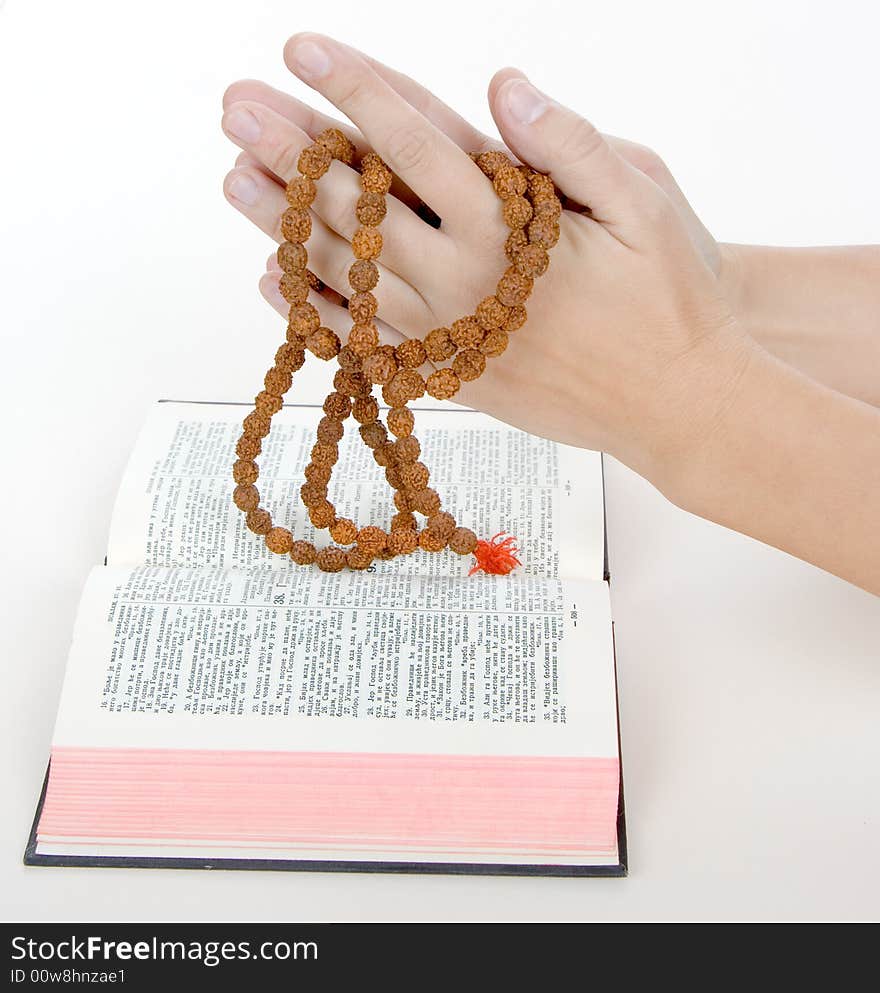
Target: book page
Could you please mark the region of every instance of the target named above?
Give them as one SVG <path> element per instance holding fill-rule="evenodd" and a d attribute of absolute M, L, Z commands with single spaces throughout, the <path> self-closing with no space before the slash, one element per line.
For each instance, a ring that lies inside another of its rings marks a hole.
<path fill-rule="evenodd" d="M 529 577 L 416 577 L 391 574 L 325 574 L 304 570 L 137 567 L 108 567 L 92 570 L 78 615 L 53 744 L 55 748 L 115 747 L 152 749 L 291 750 L 454 754 L 617 757 L 617 725 L 608 584 Z"/>
<path fill-rule="evenodd" d="M 431 477 L 430 485 L 441 493 L 444 508 L 485 539 L 504 529 L 518 537 L 523 575 L 602 579 L 604 567 L 604 512 L 601 455 L 536 438 L 472 410 L 416 410 L 416 430 Z M 169 402 L 157 404 L 142 431 L 121 484 L 113 516 L 108 553 L 109 564 L 230 568 L 261 567 L 287 572 L 294 568 L 288 558 L 270 554 L 261 539 L 246 528 L 243 514 L 232 504 L 234 449 L 248 405 Z M 293 407 L 278 412 L 259 458 L 261 499 L 278 523 L 321 547 L 331 541 L 326 532 L 316 532 L 298 496 L 321 408 Z M 329 493 L 339 515 L 388 528 L 393 508 L 385 475 L 359 437 L 356 422 L 349 419 Z M 437 577 L 465 576 L 473 560 L 448 553 L 420 553 L 374 564 L 373 570 L 384 575 L 420 574 Z"/>

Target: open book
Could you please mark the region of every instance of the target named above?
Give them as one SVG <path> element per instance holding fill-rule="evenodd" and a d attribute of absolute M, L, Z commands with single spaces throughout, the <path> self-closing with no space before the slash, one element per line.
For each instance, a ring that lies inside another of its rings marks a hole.
<path fill-rule="evenodd" d="M 601 456 L 531 437 L 474 411 L 417 410 L 417 421 L 436 487 L 455 518 L 485 538 L 505 529 L 517 535 L 523 567 L 507 577 L 468 575 L 471 557 L 418 551 L 355 573 L 326 574 L 269 553 L 231 502 L 231 462 L 246 405 L 164 402 L 155 406 L 131 457 L 116 500 L 106 562 L 90 574 L 77 616 L 45 785 L 25 859 L 30 864 L 73 864 L 618 874 L 625 873 L 613 641 L 607 581 Z M 297 535 L 327 542 L 310 524 L 297 494 L 321 409 L 292 406 L 277 413 L 260 457 L 262 502 Z M 383 523 L 390 513 L 385 478 L 353 431 L 340 444 L 338 511 L 358 521 Z"/>

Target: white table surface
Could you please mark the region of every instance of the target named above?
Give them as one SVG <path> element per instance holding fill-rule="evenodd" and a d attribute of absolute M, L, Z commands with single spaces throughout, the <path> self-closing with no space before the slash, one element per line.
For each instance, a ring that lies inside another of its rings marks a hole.
<path fill-rule="evenodd" d="M 486 127 L 482 93 L 492 69 L 512 61 L 609 129 L 660 147 L 714 233 L 727 240 L 815 243 L 878 241 L 877 136 L 868 124 L 877 14 L 868 4 L 739 4 L 722 32 L 700 4 L 623 3 L 584 12 L 582 25 L 547 2 L 537 22 L 526 3 L 469 5 L 437 27 L 431 50 L 415 42 L 399 19 L 352 20 L 362 6 L 340 1 L 305 24 L 295 22 L 288 3 L 153 3 L 143 19 L 128 4 L 35 4 L 0 2 L 0 74 L 6 143 L 0 162 L 0 377 L 5 485 L 1 492 L 0 632 L 2 767 L 0 834 L 0 917 L 9 920 L 530 920 L 876 918 L 880 898 L 880 601 L 796 560 L 679 511 L 626 469 L 609 459 L 607 491 L 631 872 L 626 880 L 484 878 L 23 868 L 20 861 L 43 774 L 77 598 L 88 570 L 102 558 L 114 492 L 138 426 L 155 398 L 240 399 L 251 396 L 280 334 L 278 319 L 256 298 L 255 281 L 270 247 L 225 205 L 218 190 L 232 156 L 216 127 L 224 82 L 246 74 L 285 83 L 278 53 L 286 35 L 304 27 L 341 34 L 421 77 Z M 311 402 L 323 397 L 321 375 L 311 370 L 298 397 Z M 454 74 L 442 59 L 456 41 L 460 58 Z"/>

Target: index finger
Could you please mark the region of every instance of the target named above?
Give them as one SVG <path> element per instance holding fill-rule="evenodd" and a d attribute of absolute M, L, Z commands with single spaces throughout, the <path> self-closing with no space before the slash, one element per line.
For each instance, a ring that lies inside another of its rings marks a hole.
<path fill-rule="evenodd" d="M 443 219 L 444 229 L 472 227 L 475 214 L 489 216 L 494 203 L 483 195 L 485 179 L 463 151 L 387 83 L 365 60 L 350 49 L 320 35 L 302 34 L 292 37 L 285 47 L 285 60 L 292 72 L 327 98 L 357 125 L 375 150 L 396 174 Z"/>

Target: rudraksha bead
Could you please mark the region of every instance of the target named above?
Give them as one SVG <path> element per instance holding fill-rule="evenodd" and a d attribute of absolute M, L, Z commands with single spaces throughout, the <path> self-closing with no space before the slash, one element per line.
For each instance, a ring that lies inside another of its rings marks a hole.
<path fill-rule="evenodd" d="M 236 445 L 236 455 L 242 459 L 254 459 L 260 454 L 262 446 L 260 437 L 254 435 L 249 433 L 245 433 L 239 439 Z"/>
<path fill-rule="evenodd" d="M 292 560 L 299 565 L 311 565 L 316 561 L 317 555 L 317 550 L 311 542 L 300 540 L 293 542 L 289 553 Z"/>
<path fill-rule="evenodd" d="M 394 463 L 390 463 L 385 470 L 385 478 L 391 488 L 395 490 L 401 488 L 402 484 L 400 467 Z"/>
<path fill-rule="evenodd" d="M 418 536 L 415 527 L 393 529 L 388 537 L 387 544 L 387 548 L 395 555 L 399 555 L 408 554 L 414 551 L 418 545 Z M 412 518 L 414 523 L 416 518 Z"/>
<path fill-rule="evenodd" d="M 397 371 L 390 382 L 395 391 L 400 393 L 403 403 L 421 398 L 425 392 L 425 380 L 417 370 L 410 368 L 404 368 Z M 399 402 L 392 406 L 403 406 Z"/>
<path fill-rule="evenodd" d="M 361 178 L 362 188 L 365 192 L 373 192 L 383 194 L 387 194 L 391 187 L 393 178 L 391 172 L 374 152 L 368 152 L 361 160 L 362 174 Z"/>
<path fill-rule="evenodd" d="M 247 513 L 246 518 L 246 526 L 254 533 L 260 535 L 266 535 L 272 526 L 271 514 L 263 508 L 258 508 Z"/>
<path fill-rule="evenodd" d="M 305 340 L 306 347 L 319 358 L 329 360 L 337 355 L 341 346 L 338 336 L 331 329 L 324 327 L 319 327 L 317 331 L 308 336 Z"/>
<path fill-rule="evenodd" d="M 428 518 L 426 526 L 427 530 L 435 533 L 442 537 L 447 542 L 457 527 L 454 517 L 448 512 L 441 511 Z"/>
<path fill-rule="evenodd" d="M 288 326 L 299 338 L 305 338 L 317 331 L 320 326 L 320 315 L 316 307 L 307 302 L 290 308 Z"/>
<path fill-rule="evenodd" d="M 300 496 L 303 503 L 306 507 L 310 507 L 320 501 L 326 499 L 327 493 L 327 485 L 315 482 L 306 482 L 300 488 Z"/>
<path fill-rule="evenodd" d="M 305 351 L 301 341 L 297 338 L 295 343 L 289 342 L 282 344 L 276 352 L 275 359 L 276 365 L 281 369 L 286 371 L 291 374 L 299 370 L 305 362 Z"/>
<path fill-rule="evenodd" d="M 332 157 L 347 165 L 351 165 L 355 150 L 353 144 L 339 128 L 331 127 L 321 132 L 316 139 L 317 143 L 327 148 Z"/>
<path fill-rule="evenodd" d="M 350 267 L 348 275 L 351 288 L 359 292 L 370 291 L 375 288 L 379 280 L 379 271 L 376 263 L 369 259 L 357 259 Z"/>
<path fill-rule="evenodd" d="M 308 512 L 310 521 L 316 528 L 321 529 L 330 527 L 336 521 L 336 515 L 334 505 L 328 500 L 325 499 L 309 506 Z"/>
<path fill-rule="evenodd" d="M 400 466 L 399 474 L 402 483 L 409 489 L 420 490 L 426 487 L 430 477 L 430 473 L 427 467 L 422 462 L 414 461 Z"/>
<path fill-rule="evenodd" d="M 340 368 L 347 372 L 362 373 L 363 359 L 358 353 L 347 344 L 341 347 L 337 356 L 337 361 Z"/>
<path fill-rule="evenodd" d="M 292 382 L 292 375 L 290 371 L 276 366 L 266 372 L 264 379 L 264 383 L 266 392 L 280 398 L 289 390 Z"/>
<path fill-rule="evenodd" d="M 545 273 L 549 264 L 549 257 L 545 248 L 539 244 L 529 244 L 520 251 L 514 262 L 514 268 L 521 274 L 530 278 L 539 277 Z"/>
<path fill-rule="evenodd" d="M 349 416 L 352 409 L 352 402 L 349 396 L 338 392 L 333 392 L 326 397 L 323 405 L 323 409 L 326 415 L 341 420 Z"/>
<path fill-rule="evenodd" d="M 317 188 L 313 179 L 302 175 L 292 178 L 286 187 L 286 198 L 293 209 L 304 210 L 308 209 L 314 200 Z M 306 239 L 294 239 L 298 241 Z"/>
<path fill-rule="evenodd" d="M 368 226 L 378 226 L 386 216 L 387 206 L 384 194 L 367 191 L 361 194 L 356 205 L 356 216 L 361 225 Z"/>
<path fill-rule="evenodd" d="M 408 338 L 396 347 L 395 354 L 399 365 L 405 369 L 415 369 L 424 363 L 427 358 L 427 354 L 424 343 L 419 338 Z"/>
<path fill-rule="evenodd" d="M 501 303 L 508 307 L 522 304 L 528 297 L 531 292 L 533 283 L 532 279 L 519 273 L 512 265 L 505 272 L 499 281 L 496 293 L 497 297 Z"/>
<path fill-rule="evenodd" d="M 355 233 L 352 239 L 352 249 L 356 258 L 360 260 L 371 260 L 376 258 L 380 255 L 382 247 L 382 234 L 374 227 L 361 226 Z"/>
<path fill-rule="evenodd" d="M 303 275 L 287 273 L 286 272 L 281 275 L 279 283 L 279 289 L 286 302 L 294 306 L 303 304 L 307 301 L 309 289 L 309 284 L 307 279 Z"/>
<path fill-rule="evenodd" d="M 263 390 L 255 398 L 255 407 L 257 411 L 270 417 L 279 411 L 283 405 L 283 401 L 280 397 Z"/>
<path fill-rule="evenodd" d="M 521 197 L 512 197 L 504 202 L 503 209 L 503 218 L 508 227 L 515 230 L 520 230 L 529 222 L 533 215 L 533 209 L 530 203 L 525 198 Z"/>
<path fill-rule="evenodd" d="M 373 383 L 382 384 L 389 382 L 398 370 L 395 360 L 384 353 L 377 351 L 364 360 L 363 372 L 367 379 Z"/>
<path fill-rule="evenodd" d="M 548 249 L 552 248 L 558 242 L 560 234 L 560 227 L 558 223 L 547 218 L 540 217 L 534 219 L 529 223 L 527 231 L 529 242 L 533 244 L 539 244 Z"/>
<path fill-rule="evenodd" d="M 421 447 L 417 438 L 412 435 L 403 438 L 399 438 L 393 443 L 394 453 L 397 460 L 402 463 L 406 463 L 415 462 L 419 457 L 421 451 Z"/>
<path fill-rule="evenodd" d="M 386 547 L 387 535 L 381 528 L 374 526 L 366 526 L 359 530 L 356 538 L 358 547 L 363 551 L 375 556 Z"/>
<path fill-rule="evenodd" d="M 443 362 L 455 354 L 456 346 L 453 342 L 448 328 L 442 327 L 430 331 L 424 341 L 427 357 L 433 362 Z"/>
<path fill-rule="evenodd" d="M 409 511 L 400 511 L 393 516 L 391 520 L 391 533 L 401 530 L 411 530 L 415 531 L 417 527 L 417 522 L 415 516 Z"/>
<path fill-rule="evenodd" d="M 378 311 L 378 302 L 375 296 L 369 291 L 355 293 L 348 301 L 348 309 L 353 321 L 357 323 L 361 323 L 371 321 Z"/>
<path fill-rule="evenodd" d="M 498 196 L 504 201 L 514 197 L 522 197 L 526 191 L 528 185 L 526 177 L 513 164 L 505 164 L 496 169 L 493 179 L 493 185 Z"/>
<path fill-rule="evenodd" d="M 429 517 L 439 511 L 441 507 L 441 503 L 439 495 L 433 488 L 426 488 L 411 495 L 412 508 L 427 517 Z"/>
<path fill-rule="evenodd" d="M 481 341 L 484 333 L 482 328 L 474 317 L 465 317 L 455 321 L 452 325 L 450 331 L 451 341 L 460 349 L 473 348 Z"/>
<path fill-rule="evenodd" d="M 306 268 L 308 256 L 307 251 L 302 244 L 294 242 L 283 242 L 277 250 L 276 255 L 277 260 L 282 270 L 288 273 L 302 274 Z"/>
<path fill-rule="evenodd" d="M 332 573 L 340 572 L 345 567 L 347 558 L 345 550 L 341 548 L 333 546 L 327 546 L 318 552 L 316 560 L 316 564 L 321 571 Z"/>
<path fill-rule="evenodd" d="M 540 218 L 558 222 L 562 211 L 562 207 L 558 199 L 555 199 L 542 201 L 534 205 L 533 212 L 535 218 Z"/>
<path fill-rule="evenodd" d="M 340 419 L 328 416 L 324 416 L 318 423 L 316 434 L 318 441 L 325 444 L 338 442 L 342 438 L 344 431 L 344 427 Z"/>
<path fill-rule="evenodd" d="M 505 243 L 505 254 L 510 262 L 514 262 L 519 252 L 525 245 L 529 244 L 528 236 L 524 231 L 518 230 L 512 230 Z"/>
<path fill-rule="evenodd" d="M 436 371 L 429 376 L 426 382 L 427 392 L 433 397 L 440 400 L 450 399 L 458 392 L 460 385 L 459 377 L 452 369 L 444 368 Z"/>
<path fill-rule="evenodd" d="M 396 491 L 393 496 L 393 503 L 398 512 L 407 512 L 414 509 L 411 501 L 407 493 L 403 491 Z"/>
<path fill-rule="evenodd" d="M 284 212 L 281 223 L 281 233 L 287 241 L 302 243 L 306 241 L 310 235 L 312 226 L 311 216 L 308 210 L 304 209 L 291 207 Z"/>
<path fill-rule="evenodd" d="M 270 427 L 270 419 L 267 415 L 255 410 L 246 416 L 243 420 L 243 426 L 245 433 L 258 438 L 264 437 L 268 434 Z"/>
<path fill-rule="evenodd" d="M 527 317 L 527 313 L 525 307 L 521 305 L 517 305 L 509 309 L 508 315 L 501 329 L 509 334 L 519 329 L 525 324 Z"/>
<path fill-rule="evenodd" d="M 375 421 L 379 414 L 379 407 L 377 401 L 372 396 L 360 398 L 354 401 L 352 408 L 352 413 L 355 419 L 362 424 L 367 424 Z"/>
<path fill-rule="evenodd" d="M 476 380 L 485 371 L 486 361 L 485 355 L 477 349 L 466 349 L 457 354 L 452 363 L 452 368 L 462 381 L 466 382 Z M 488 332 L 488 335 L 493 335 L 497 332 Z"/>
<path fill-rule="evenodd" d="M 475 312 L 475 317 L 480 327 L 487 331 L 496 329 L 503 324 L 508 314 L 508 310 L 494 295 L 485 298 L 478 305 Z"/>
<path fill-rule="evenodd" d="M 453 532 L 448 542 L 449 548 L 454 552 L 460 555 L 467 555 L 472 553 L 476 547 L 478 538 L 474 532 L 464 527 L 457 527 Z"/>
<path fill-rule="evenodd" d="M 357 355 L 367 357 L 372 354 L 379 342 L 378 329 L 371 323 L 355 323 L 349 332 L 348 345 Z"/>
<path fill-rule="evenodd" d="M 419 546 L 425 550 L 431 552 L 440 552 L 447 546 L 447 539 L 443 536 L 426 528 L 419 534 Z"/>
<path fill-rule="evenodd" d="M 387 431 L 381 423 L 373 421 L 365 424 L 360 427 L 359 432 L 363 441 L 369 448 L 374 449 L 387 442 Z"/>
<path fill-rule="evenodd" d="M 353 521 L 347 518 L 338 518 L 330 529 L 330 534 L 333 540 L 340 545 L 350 545 L 355 541 L 358 533 L 358 527 Z"/>
<path fill-rule="evenodd" d="M 356 570 L 364 570 L 370 567 L 374 557 L 369 553 L 356 546 L 346 551 L 346 563 L 349 568 Z"/>
<path fill-rule="evenodd" d="M 496 357 L 501 355 L 506 349 L 509 343 L 509 339 L 507 333 L 502 330 L 488 332 L 478 348 L 485 355 L 491 357 Z"/>
<path fill-rule="evenodd" d="M 316 442 L 311 449 L 310 458 L 316 464 L 328 467 L 332 467 L 338 459 L 338 447 L 336 443 L 328 443 Z"/>
<path fill-rule="evenodd" d="M 321 144 L 316 143 L 307 147 L 300 153 L 297 164 L 298 171 L 303 175 L 315 180 L 321 178 L 331 165 L 333 156 L 328 148 Z"/>
<path fill-rule="evenodd" d="M 304 469 L 304 477 L 310 483 L 314 483 L 320 486 L 328 486 L 332 474 L 332 467 L 311 462 Z"/>
<path fill-rule="evenodd" d="M 333 384 L 336 389 L 353 397 L 367 396 L 370 392 L 370 384 L 362 374 L 340 369 L 334 376 Z"/>
<path fill-rule="evenodd" d="M 293 539 L 290 531 L 282 527 L 274 527 L 265 535 L 265 542 L 268 549 L 272 552 L 278 554 L 287 554 L 291 549 L 293 543 Z"/>
<path fill-rule="evenodd" d="M 256 486 L 252 485 L 237 485 L 233 492 L 233 500 L 238 508 L 243 511 L 248 512 L 254 510 L 259 506 L 260 496 L 259 492 Z"/>
<path fill-rule="evenodd" d="M 548 175 L 536 172 L 533 172 L 530 176 L 528 182 L 529 193 L 534 203 L 538 203 L 547 200 L 557 199 L 554 183 Z"/>
<path fill-rule="evenodd" d="M 394 407 L 388 412 L 387 421 L 388 430 L 397 437 L 401 438 L 409 436 L 412 432 L 414 428 L 414 416 L 412 412 L 408 407 L 401 406 L 399 407 Z"/>
<path fill-rule="evenodd" d="M 255 483 L 259 474 L 259 469 L 255 462 L 247 460 L 237 460 L 233 466 L 233 477 L 235 482 L 240 485 L 249 485 Z"/>
<path fill-rule="evenodd" d="M 476 162 L 479 167 L 484 174 L 491 179 L 495 176 L 498 170 L 511 165 L 511 161 L 508 156 L 502 152 L 495 150 L 482 153 L 477 157 Z"/>

